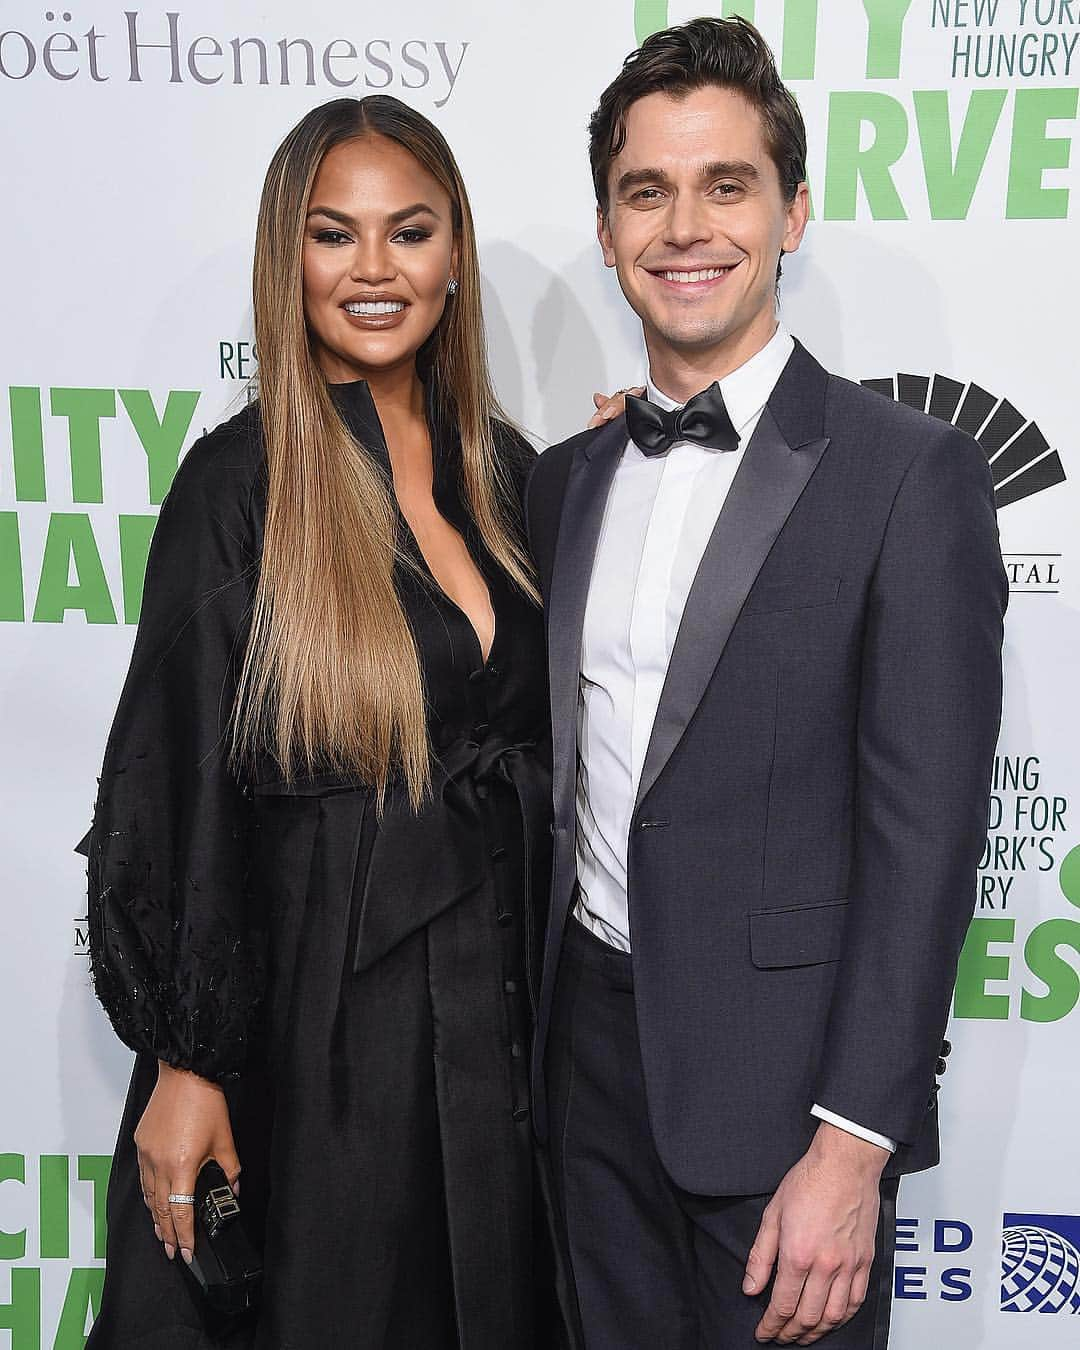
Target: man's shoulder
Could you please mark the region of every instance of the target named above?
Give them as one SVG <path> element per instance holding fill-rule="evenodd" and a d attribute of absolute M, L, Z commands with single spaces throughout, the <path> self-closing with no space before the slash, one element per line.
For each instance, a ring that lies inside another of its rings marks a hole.
<path fill-rule="evenodd" d="M 585 450 L 604 428 L 592 428 L 578 433 L 543 450 L 532 465 L 528 485 L 528 498 L 530 502 L 538 499 L 554 497 L 560 500 L 564 489 L 571 465 L 578 452 Z"/>
<path fill-rule="evenodd" d="M 858 442 L 861 451 L 870 450 L 890 460 L 908 464 L 922 456 L 934 457 L 941 453 L 955 454 L 985 462 L 985 454 L 972 436 L 949 422 L 897 401 L 887 394 L 832 373 L 827 374 L 825 433 L 834 439 L 847 436 Z"/>
<path fill-rule="evenodd" d="M 537 463 L 533 470 L 533 474 L 553 475 L 567 472 L 571 463 L 579 449 L 585 450 L 604 428 L 598 427 L 578 432 L 564 440 L 548 447 L 539 455 Z"/>

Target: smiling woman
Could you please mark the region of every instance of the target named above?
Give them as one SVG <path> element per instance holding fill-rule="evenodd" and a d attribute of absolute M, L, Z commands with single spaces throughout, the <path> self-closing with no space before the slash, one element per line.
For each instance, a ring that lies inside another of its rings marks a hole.
<path fill-rule="evenodd" d="M 337 146 L 324 158 L 313 186 L 304 242 L 304 286 L 305 312 L 319 362 L 330 377 L 348 379 L 355 363 L 382 368 L 399 360 L 403 351 L 415 350 L 414 330 L 431 333 L 442 314 L 457 262 L 450 199 L 410 153 L 400 145 L 381 137 Z M 388 183 L 398 192 L 416 192 L 416 200 L 401 208 L 384 198 Z M 393 338 L 381 342 L 369 336 L 393 331 Z"/>
<path fill-rule="evenodd" d="M 96 988 L 120 1036 L 139 1053 L 113 1168 L 105 1291 L 89 1350 L 142 1344 L 211 1347 L 423 1346 L 431 1350 L 554 1345 L 544 1276 L 549 1260 L 533 1212 L 533 1159 L 526 1073 L 534 935 L 546 889 L 549 755 L 542 624 L 522 536 L 520 494 L 533 452 L 499 412 L 485 367 L 478 259 L 467 197 L 451 152 L 433 124 L 395 100 L 380 96 L 318 107 L 287 136 L 268 169 L 257 233 L 254 284 L 260 401 L 192 447 L 160 512 L 133 661 L 109 742 L 90 842 L 90 937 Z M 229 1325 L 211 1315 L 183 1270 L 197 1246 L 190 1202 L 201 1165 L 213 1157 L 242 1192 L 246 1222 L 264 1257 L 263 1302 Z"/>

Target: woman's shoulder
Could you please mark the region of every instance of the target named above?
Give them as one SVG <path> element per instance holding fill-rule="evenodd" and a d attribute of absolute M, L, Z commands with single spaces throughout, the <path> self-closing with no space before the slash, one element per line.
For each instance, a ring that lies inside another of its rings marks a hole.
<path fill-rule="evenodd" d="M 496 461 L 500 469 L 521 493 L 537 458 L 537 452 L 522 430 L 505 420 L 492 419 L 492 439 L 495 450 Z"/>
<path fill-rule="evenodd" d="M 238 510 L 247 515 L 263 481 L 265 460 L 258 403 L 253 401 L 232 417 L 200 436 L 189 449 L 179 466 L 163 507 L 170 515 L 200 517 L 229 515 Z"/>

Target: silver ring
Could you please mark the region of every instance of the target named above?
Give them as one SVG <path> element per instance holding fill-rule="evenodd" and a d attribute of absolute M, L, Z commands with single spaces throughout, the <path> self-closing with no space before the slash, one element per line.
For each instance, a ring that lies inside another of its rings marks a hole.
<path fill-rule="evenodd" d="M 170 1194 L 167 1201 L 171 1204 L 188 1205 L 194 1205 L 196 1200 L 195 1195 L 179 1194 Z"/>

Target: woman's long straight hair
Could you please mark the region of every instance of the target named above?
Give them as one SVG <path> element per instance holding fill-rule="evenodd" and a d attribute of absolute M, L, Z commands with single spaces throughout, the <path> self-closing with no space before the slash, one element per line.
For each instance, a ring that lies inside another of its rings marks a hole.
<path fill-rule="evenodd" d="M 416 647 L 395 587 L 396 513 L 385 479 L 344 425 L 313 355 L 305 321 L 302 273 L 306 213 L 314 180 L 324 156 L 338 144 L 367 136 L 383 136 L 406 148 L 449 194 L 459 255 L 458 288 L 423 350 L 441 403 L 440 418 L 459 428 L 465 502 L 488 551 L 523 591 L 538 601 L 529 560 L 505 508 L 509 489 L 493 443 L 493 420 L 502 418 L 488 374 L 482 312 L 480 271 L 471 212 L 459 169 L 441 133 L 427 118 L 389 95 L 333 101 L 309 112 L 286 137 L 270 163 L 261 199 L 254 260 L 254 309 L 261 419 L 269 475 L 264 545 L 248 644 L 240 675 L 233 743 L 237 763 L 269 751 L 287 777 L 321 767 L 354 774 L 384 793 L 391 774 L 401 772 L 415 808 L 429 785 L 430 763 L 421 672 Z"/>

